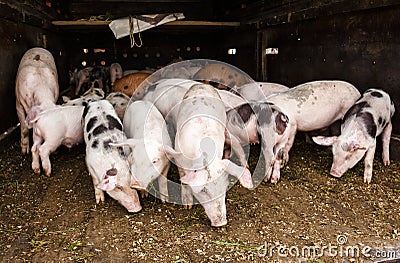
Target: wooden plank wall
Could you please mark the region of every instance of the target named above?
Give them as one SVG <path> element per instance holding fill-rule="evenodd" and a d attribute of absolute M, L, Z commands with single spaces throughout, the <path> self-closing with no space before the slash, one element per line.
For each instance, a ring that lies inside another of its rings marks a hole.
<path fill-rule="evenodd" d="M 391 96 L 397 109 L 393 120 L 395 133 L 400 135 L 400 62 L 400 6 L 392 6 L 354 12 L 314 19 L 283 24 L 269 27 L 263 30 L 263 49 L 270 47 L 279 47 L 279 55 L 263 55 L 266 61 L 264 72 L 268 81 L 278 82 L 289 86 L 293 86 L 307 81 L 323 79 L 339 79 L 351 82 L 362 92 L 371 87 L 378 87 L 387 91 Z"/>

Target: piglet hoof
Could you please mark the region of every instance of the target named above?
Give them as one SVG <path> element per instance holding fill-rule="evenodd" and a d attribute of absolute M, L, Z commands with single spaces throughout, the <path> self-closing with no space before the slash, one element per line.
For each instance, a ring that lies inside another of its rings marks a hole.
<path fill-rule="evenodd" d="M 268 182 L 270 179 L 270 174 L 266 174 L 268 175 L 265 175 L 264 180 L 264 182 Z"/>
<path fill-rule="evenodd" d="M 390 164 L 390 160 L 388 159 L 389 160 L 384 160 L 384 162 L 383 162 L 385 166 L 391 165 Z"/>
<path fill-rule="evenodd" d="M 370 184 L 372 179 L 372 177 L 368 177 L 364 176 L 364 183 Z"/>
<path fill-rule="evenodd" d="M 33 170 L 35 174 L 40 174 L 40 168 L 38 167 L 32 167 Z"/>
<path fill-rule="evenodd" d="M 101 193 L 97 192 L 96 192 L 95 196 L 96 202 L 96 204 L 99 204 L 101 201 L 103 204 L 104 200 L 104 193 L 102 190 Z"/>
<path fill-rule="evenodd" d="M 43 169 L 46 175 L 46 176 L 50 177 L 51 173 L 51 169 L 47 169 L 45 168 Z"/>
<path fill-rule="evenodd" d="M 271 179 L 271 183 L 273 184 L 277 184 L 280 178 L 280 174 L 273 174 Z"/>
<path fill-rule="evenodd" d="M 287 152 L 283 152 L 282 155 L 282 157 L 281 168 L 287 164 L 289 160 L 289 154 Z"/>
<path fill-rule="evenodd" d="M 163 204 L 164 203 L 165 203 L 169 201 L 168 198 L 168 197 L 161 196 L 160 198 Z"/>
<path fill-rule="evenodd" d="M 148 197 L 148 193 L 147 190 L 137 190 L 140 191 L 141 198 L 145 198 L 146 197 L 147 198 Z"/>
<path fill-rule="evenodd" d="M 253 187 L 253 183 L 250 171 L 247 169 L 245 169 L 241 177 L 239 177 L 239 181 L 242 186 L 248 189 L 252 189 Z"/>
<path fill-rule="evenodd" d="M 277 184 L 279 180 L 279 177 L 278 179 L 274 178 L 271 178 L 271 183 L 273 184 Z"/>
<path fill-rule="evenodd" d="M 184 208 L 188 210 L 192 208 L 192 205 L 190 205 L 186 204 L 185 206 L 184 204 Z"/>

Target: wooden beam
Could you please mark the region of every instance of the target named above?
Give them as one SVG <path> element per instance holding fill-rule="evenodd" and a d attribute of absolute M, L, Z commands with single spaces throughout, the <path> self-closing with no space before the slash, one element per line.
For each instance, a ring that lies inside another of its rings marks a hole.
<path fill-rule="evenodd" d="M 224 27 L 238 27 L 240 26 L 240 22 L 223 22 L 203 21 L 171 21 L 173 22 L 166 23 L 161 26 L 203 26 Z M 58 26 L 106 26 L 112 21 L 93 21 L 81 20 L 78 20 L 74 21 L 52 21 L 52 24 Z"/>
<path fill-rule="evenodd" d="M 233 18 L 249 24 L 254 23 L 260 23 L 262 27 L 299 21 L 309 19 L 314 19 L 320 17 L 329 16 L 351 12 L 372 10 L 373 9 L 394 6 L 400 4 L 399 0 L 382 0 L 378 1 L 362 0 L 355 1 L 353 0 L 331 0 L 327 1 L 323 0 L 296 0 L 292 1 L 284 0 L 272 0 L 270 1 L 256 1 L 255 3 L 249 4 L 244 10 L 234 10 Z"/>
<path fill-rule="evenodd" d="M 58 26 L 106 26 L 112 21 L 96 21 L 80 20 L 77 20 L 73 21 L 52 21 L 52 24 Z"/>
<path fill-rule="evenodd" d="M 123 1 L 125 2 L 109 1 L 83 2 L 82 1 L 76 2 L 72 2 L 70 10 L 71 20 L 74 20 L 84 18 L 89 18 L 90 16 L 107 15 L 115 19 L 132 15 L 155 14 L 184 13 L 187 18 L 191 20 L 208 20 L 208 18 L 213 16 L 213 6 L 208 4 L 210 0 L 205 0 L 203 1 L 198 1 L 190 2 L 186 1 L 173 3 L 162 1 L 156 3 L 152 2 L 145 2 L 141 1 L 137 2 Z"/>

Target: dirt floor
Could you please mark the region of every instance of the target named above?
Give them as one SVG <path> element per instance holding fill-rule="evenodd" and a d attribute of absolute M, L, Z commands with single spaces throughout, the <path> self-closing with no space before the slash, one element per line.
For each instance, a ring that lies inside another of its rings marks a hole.
<path fill-rule="evenodd" d="M 379 153 L 376 154 L 372 184 L 366 185 L 363 181 L 363 163 L 359 164 L 340 179 L 330 177 L 328 173 L 332 160 L 331 149 L 304 143 L 303 139 L 296 139 L 288 166 L 283 169 L 281 179 L 277 185 L 262 183 L 254 190 L 250 191 L 237 184 L 227 193 L 228 226 L 213 229 L 200 204 L 187 211 L 182 206 L 169 203 L 165 204 L 151 196 L 141 199 L 143 210 L 137 214 L 129 213 L 115 201 L 108 197 L 103 205 L 96 205 L 91 178 L 87 172 L 83 145 L 70 149 L 62 147 L 51 156 L 53 172 L 50 177 L 34 174 L 30 167 L 31 156 L 21 156 L 19 143 L 15 140 L 0 153 L 0 262 L 198 262 L 377 262 L 379 258 L 387 258 L 396 254 L 400 258 L 400 162 L 394 162 L 388 167 L 383 166 Z M 252 159 L 260 153 L 256 147 L 252 149 Z M 255 161 L 250 159 L 251 169 Z"/>

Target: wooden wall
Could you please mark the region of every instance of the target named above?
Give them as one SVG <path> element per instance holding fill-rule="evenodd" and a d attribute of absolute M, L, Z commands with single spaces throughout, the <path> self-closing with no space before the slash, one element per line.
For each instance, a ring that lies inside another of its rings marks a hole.
<path fill-rule="evenodd" d="M 262 30 L 264 47 L 279 47 L 279 55 L 264 55 L 266 66 L 263 73 L 266 80 L 292 86 L 309 81 L 323 79 L 341 79 L 352 83 L 362 92 L 371 87 L 378 87 L 388 92 L 395 103 L 397 111 L 393 119 L 395 133 L 400 134 L 400 27 L 400 6 L 395 6 L 322 17 L 305 21 L 300 21 L 273 26 Z"/>
<path fill-rule="evenodd" d="M 129 37 L 116 40 L 110 30 L 87 33 L 71 32 L 62 35 L 68 47 L 66 51 L 71 69 L 78 68 L 83 68 L 81 62 L 86 61 L 88 66 L 94 64 L 99 65 L 102 60 L 108 65 L 115 62 L 120 63 L 123 69 L 131 69 L 160 68 L 179 58 L 186 59 L 210 59 L 223 61 L 231 64 L 239 68 L 248 74 L 254 77 L 257 71 L 256 65 L 255 48 L 256 35 L 254 31 L 249 31 L 236 28 L 220 29 L 210 28 L 192 29 L 187 27 L 173 30 L 165 29 L 153 29 L 141 33 L 141 38 L 143 42 L 143 47 L 130 47 L 130 41 Z M 228 48 L 237 48 L 237 55 L 227 55 Z M 106 53 L 94 53 L 93 50 L 97 48 L 104 49 Z M 83 53 L 84 48 L 88 49 L 89 53 Z M 138 35 L 134 36 L 138 41 Z"/>

